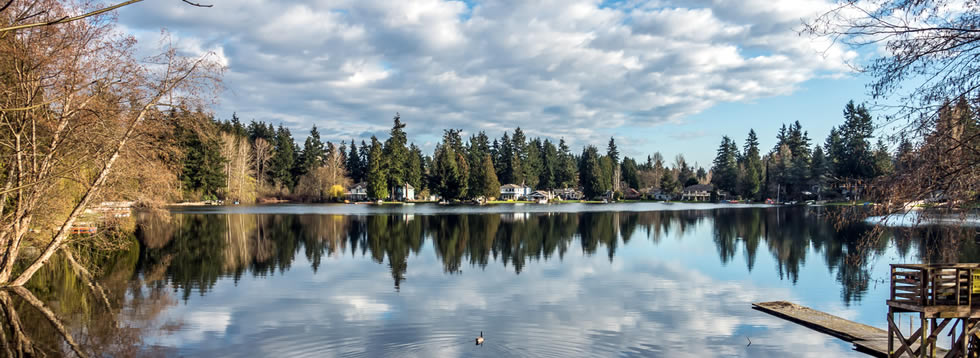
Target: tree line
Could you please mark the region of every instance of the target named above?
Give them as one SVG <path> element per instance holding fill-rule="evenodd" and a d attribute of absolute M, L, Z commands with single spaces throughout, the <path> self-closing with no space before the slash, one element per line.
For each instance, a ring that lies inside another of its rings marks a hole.
<path fill-rule="evenodd" d="M 724 136 L 709 170 L 689 162 L 680 154 L 669 164 L 658 151 L 641 160 L 621 155 L 614 138 L 610 138 L 604 152 L 592 144 L 585 146 L 579 154 L 574 154 L 564 139 L 529 138 L 520 127 L 493 140 L 483 130 L 464 139 L 460 129 L 447 129 L 431 154 L 424 153 L 418 145 L 409 142 L 401 116 L 396 113 L 387 139 L 372 138 L 360 141 L 324 142 L 315 125 L 301 146 L 297 144 L 288 128 L 259 121 L 244 124 L 235 113 L 225 122 L 183 110 L 170 111 L 183 162 L 178 175 L 185 199 L 226 198 L 251 202 L 262 196 L 318 201 L 339 200 L 355 184 L 362 183 L 370 199 L 396 198 L 397 189 L 409 184 L 421 198 L 435 195 L 446 200 L 499 197 L 501 184 L 521 184 L 540 190 L 575 188 L 587 198 L 619 195 L 632 188 L 651 198 L 656 193 L 676 199 L 686 186 L 709 183 L 717 193 L 747 200 L 859 197 L 870 191 L 872 181 L 908 167 L 901 159 L 913 151 L 913 143 L 904 139 L 893 154 L 880 136 L 873 146 L 874 130 L 872 115 L 866 106 L 852 101 L 843 106 L 843 123 L 833 128 L 822 143 L 814 143 L 799 121 L 780 127 L 774 147 L 763 152 L 756 131 L 750 129 L 741 149 L 731 137 Z M 957 106 L 970 109 L 963 101 Z"/>

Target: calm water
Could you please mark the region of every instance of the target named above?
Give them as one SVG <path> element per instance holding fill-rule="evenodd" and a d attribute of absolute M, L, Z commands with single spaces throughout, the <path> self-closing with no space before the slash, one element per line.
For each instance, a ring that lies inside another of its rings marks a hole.
<path fill-rule="evenodd" d="M 879 327 L 885 327 L 888 264 L 928 261 L 977 261 L 976 228 L 939 228 L 893 231 L 869 238 L 867 224 L 836 228 L 824 219 L 825 210 L 675 204 L 571 205 L 482 207 L 322 205 L 295 205 L 181 209 L 169 213 L 141 214 L 136 226 L 140 244 L 129 251 L 92 259 L 106 268 L 97 273 L 110 307 L 73 275 L 66 261 L 55 262 L 31 282 L 31 291 L 61 319 L 83 351 L 103 355 L 230 356 L 580 357 L 643 356 L 697 357 L 726 356 L 863 356 L 841 341 L 751 309 L 752 301 L 788 300 Z M 15 310 L 37 348 L 50 354 L 70 349 L 46 318 L 17 295 L 2 296 L 5 307 Z M 949 237 L 970 238 L 954 250 L 925 249 Z M 476 347 L 472 339 L 483 331 L 488 343 Z"/>

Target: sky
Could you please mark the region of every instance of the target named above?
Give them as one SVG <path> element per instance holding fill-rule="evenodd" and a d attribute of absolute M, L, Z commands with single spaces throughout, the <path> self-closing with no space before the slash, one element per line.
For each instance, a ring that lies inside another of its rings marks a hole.
<path fill-rule="evenodd" d="M 493 138 L 520 126 L 528 135 L 567 140 L 577 153 L 583 145 L 594 144 L 604 151 L 609 138 L 614 136 L 623 155 L 643 158 L 658 150 L 671 162 L 678 153 L 708 168 L 723 134 L 742 144 L 750 127 L 758 131 L 764 151 L 773 146 L 779 125 L 799 120 L 815 143 L 822 143 L 830 128 L 842 122 L 842 109 L 848 100 L 866 101 L 865 78 L 848 65 L 862 61 L 862 55 L 828 40 L 799 34 L 803 21 L 829 8 L 826 0 L 619 0 L 459 0 L 201 0 L 212 8 L 196 8 L 175 0 L 153 0 L 122 8 L 117 12 L 122 30 L 135 36 L 146 54 L 157 48 L 162 28 L 168 29 L 185 55 L 215 54 L 227 68 L 219 104 L 213 108 L 216 118 L 227 119 L 234 113 L 246 121 L 254 119 L 287 126 L 301 143 L 315 124 L 326 141 L 386 138 L 395 112 L 400 113 L 410 140 L 431 151 L 446 128 L 462 129 L 466 135 L 483 130 Z"/>

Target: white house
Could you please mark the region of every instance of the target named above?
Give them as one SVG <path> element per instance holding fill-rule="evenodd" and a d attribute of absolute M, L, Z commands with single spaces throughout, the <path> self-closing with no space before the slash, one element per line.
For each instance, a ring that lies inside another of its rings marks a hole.
<path fill-rule="evenodd" d="M 576 189 L 572 188 L 565 188 L 563 189 L 556 189 L 552 192 L 555 196 L 565 200 L 580 200 L 584 198 L 584 194 L 580 191 Z"/>
<path fill-rule="evenodd" d="M 394 188 L 393 199 L 397 201 L 411 201 L 415 200 L 415 191 L 414 187 L 407 183 L 400 186 Z"/>
<path fill-rule="evenodd" d="M 353 187 L 351 187 L 348 193 L 346 193 L 348 200 L 356 201 L 360 201 L 367 200 L 367 184 L 363 182 L 355 184 Z"/>
<path fill-rule="evenodd" d="M 554 196 L 551 192 L 547 191 L 535 191 L 528 195 L 528 199 L 536 201 L 541 200 L 550 200 L 554 198 Z"/>
<path fill-rule="evenodd" d="M 524 198 L 531 194 L 531 188 L 525 185 L 509 184 L 505 185 L 501 186 L 501 191 L 500 200 L 516 200 Z"/>

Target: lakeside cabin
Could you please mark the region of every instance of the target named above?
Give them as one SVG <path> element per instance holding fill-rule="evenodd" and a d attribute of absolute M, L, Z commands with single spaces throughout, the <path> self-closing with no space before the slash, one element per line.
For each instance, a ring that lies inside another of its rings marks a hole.
<path fill-rule="evenodd" d="M 507 184 L 500 187 L 501 192 L 499 200 L 519 200 L 528 197 L 531 193 L 531 188 L 525 185 Z"/>
<path fill-rule="evenodd" d="M 698 184 L 694 185 L 691 185 L 684 188 L 681 195 L 681 200 L 686 201 L 701 201 L 705 202 L 710 201 L 711 193 L 714 189 L 713 185 Z"/>

